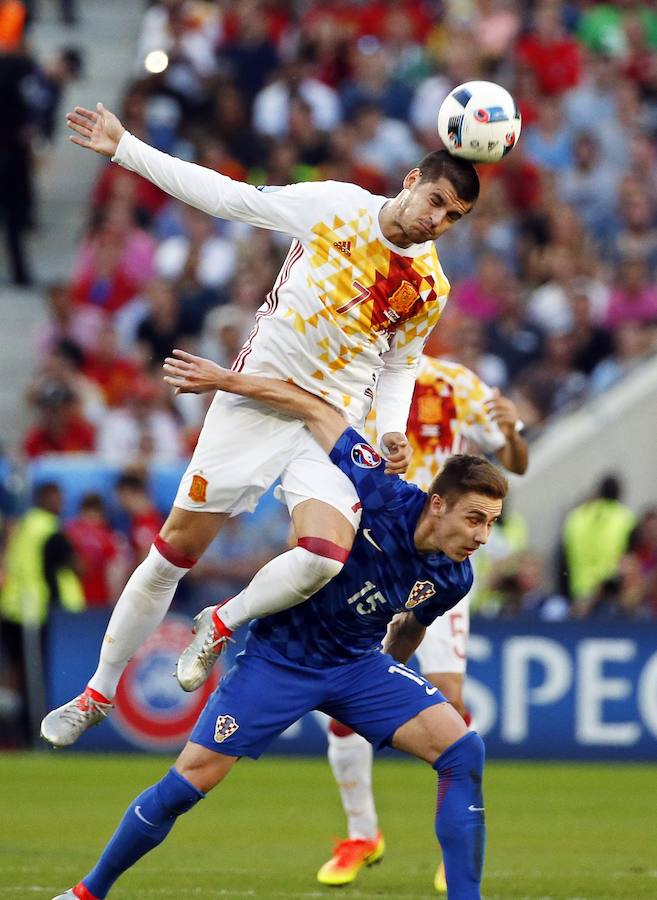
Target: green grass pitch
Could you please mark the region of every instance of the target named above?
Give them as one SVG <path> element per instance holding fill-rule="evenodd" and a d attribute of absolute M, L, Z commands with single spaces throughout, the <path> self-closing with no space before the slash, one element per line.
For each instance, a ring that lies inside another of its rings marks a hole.
<path fill-rule="evenodd" d="M 328 856 L 332 837 L 342 834 L 343 823 L 330 773 L 323 760 L 268 758 L 256 763 L 241 761 L 223 786 L 180 821 L 166 842 L 120 880 L 110 896 L 114 900 L 183 900 L 187 898 L 320 898 L 336 894 L 341 898 L 391 897 L 397 900 L 420 900 L 434 896 L 431 885 L 436 856 L 433 830 L 434 774 L 420 763 L 383 758 L 374 769 L 377 803 L 389 849 L 381 865 L 363 871 L 355 884 L 337 891 L 315 883 L 315 872 Z M 486 775 L 488 847 L 483 896 L 488 900 L 592 900 L 657 898 L 657 768 L 648 766 L 489 763 Z M 106 756 L 44 753 L 0 756 L 0 900 L 48 900 L 87 872 L 130 800 L 165 771 L 170 759 L 150 756 Z"/>

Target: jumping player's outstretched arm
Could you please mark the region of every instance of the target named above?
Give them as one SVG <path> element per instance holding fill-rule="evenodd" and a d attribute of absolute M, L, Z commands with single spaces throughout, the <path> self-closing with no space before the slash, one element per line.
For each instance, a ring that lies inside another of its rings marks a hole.
<path fill-rule="evenodd" d="M 173 387 L 177 393 L 205 393 L 216 390 L 237 394 L 257 401 L 274 410 L 303 420 L 321 447 L 329 453 L 348 425 L 342 413 L 325 401 L 293 384 L 283 380 L 239 373 L 226 369 L 207 359 L 198 357 L 179 349 L 175 349 L 172 357 L 167 357 L 163 366 L 165 373 L 164 380 Z"/>
<path fill-rule="evenodd" d="M 67 125 L 74 133 L 70 139 L 79 146 L 110 158 L 116 163 L 146 178 L 174 197 L 213 216 L 282 232 L 303 240 L 321 217 L 321 209 L 332 209 L 335 202 L 335 182 L 324 182 L 293 184 L 278 188 L 259 189 L 252 185 L 236 181 L 213 170 L 173 157 L 150 146 L 129 133 L 114 114 L 98 102 L 95 111 L 76 106 L 67 116 Z M 341 189 L 362 192 L 360 188 L 344 185 Z"/>

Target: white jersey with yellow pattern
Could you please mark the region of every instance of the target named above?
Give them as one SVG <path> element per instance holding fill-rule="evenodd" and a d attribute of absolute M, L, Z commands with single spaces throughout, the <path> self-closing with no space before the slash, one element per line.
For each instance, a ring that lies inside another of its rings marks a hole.
<path fill-rule="evenodd" d="M 278 188 L 259 189 L 157 151 L 126 132 L 120 141 L 114 161 L 148 178 L 168 193 L 210 214 L 289 234 L 294 239 L 284 264 L 269 295 L 257 313 L 255 325 L 234 365 L 237 370 L 286 378 L 345 411 L 351 423 L 361 424 L 371 405 L 375 385 L 378 396 L 377 429 L 380 436 L 388 431 L 404 432 L 418 364 L 424 343 L 439 318 L 450 288 L 432 241 L 402 249 L 389 242 L 381 232 L 378 215 L 388 198 L 373 195 L 355 185 L 336 182 L 301 183 Z"/>
<path fill-rule="evenodd" d="M 416 377 L 416 383 L 411 405 L 406 434 L 413 451 L 412 459 L 405 478 L 426 491 L 450 455 L 468 451 L 470 442 L 482 453 L 493 453 L 505 446 L 506 439 L 499 427 L 491 417 L 485 405 L 486 401 L 492 397 L 492 389 L 468 368 L 458 363 L 422 355 Z M 373 428 L 369 418 L 368 429 Z"/>

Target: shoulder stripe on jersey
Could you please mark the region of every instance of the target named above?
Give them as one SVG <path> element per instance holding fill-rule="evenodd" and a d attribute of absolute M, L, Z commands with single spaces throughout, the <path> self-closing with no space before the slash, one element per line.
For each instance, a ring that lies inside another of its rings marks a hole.
<path fill-rule="evenodd" d="M 300 258 L 303 252 L 303 245 L 298 241 L 294 241 L 291 247 L 286 260 L 271 290 L 265 300 L 265 308 L 255 313 L 255 323 L 244 344 L 232 366 L 232 370 L 238 372 L 242 370 L 247 357 L 252 349 L 252 343 L 258 331 L 260 319 L 272 315 L 278 306 L 278 291 L 287 281 L 294 263 Z"/>

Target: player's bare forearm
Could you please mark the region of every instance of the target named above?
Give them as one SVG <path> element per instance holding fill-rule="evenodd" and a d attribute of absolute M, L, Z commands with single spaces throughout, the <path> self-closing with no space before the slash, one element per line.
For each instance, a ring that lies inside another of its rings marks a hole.
<path fill-rule="evenodd" d="M 407 663 L 423 640 L 426 630 L 412 613 L 403 613 L 396 616 L 390 623 L 383 645 L 383 650 L 401 663 Z"/>
<path fill-rule="evenodd" d="M 505 446 L 498 451 L 497 458 L 504 468 L 515 474 L 522 475 L 526 472 L 528 465 L 528 446 L 526 441 L 516 430 L 508 436 Z"/>
<path fill-rule="evenodd" d="M 320 398 L 291 383 L 278 379 L 235 372 L 224 368 L 209 360 L 195 356 L 179 349 L 174 349 L 172 357 L 167 358 L 163 366 L 165 373 L 164 380 L 173 387 L 177 393 L 205 393 L 216 389 L 253 399 L 274 410 L 303 420 L 319 444 L 328 452 L 334 445 L 346 427 L 346 421 L 340 412 Z"/>

